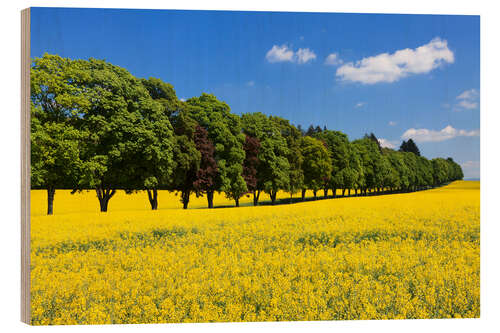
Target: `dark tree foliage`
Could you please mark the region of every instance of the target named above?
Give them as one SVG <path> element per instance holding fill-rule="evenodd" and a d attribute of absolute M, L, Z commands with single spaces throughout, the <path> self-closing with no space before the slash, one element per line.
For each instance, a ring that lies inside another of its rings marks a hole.
<path fill-rule="evenodd" d="M 191 193 L 196 190 L 194 184 L 197 179 L 197 174 L 200 167 L 201 159 L 201 153 L 197 148 L 195 142 L 195 136 L 197 123 L 184 112 L 180 112 L 173 120 L 173 123 L 175 135 L 173 155 L 175 164 L 171 182 L 169 188 L 171 190 L 181 192 L 181 200 L 184 209 L 187 209 Z"/>
<path fill-rule="evenodd" d="M 224 192 L 227 198 L 234 199 L 237 206 L 239 198 L 247 192 L 245 181 L 242 176 L 243 166 L 242 166 L 245 156 L 243 145 L 245 138 L 241 128 L 241 120 L 239 116 L 232 113 L 229 106 L 224 102 L 217 99 L 214 95 L 204 93 L 200 96 L 187 99 L 186 104 L 189 115 L 208 131 L 208 136 L 215 147 L 215 158 L 218 166 L 217 187 L 217 191 Z M 208 191 L 207 196 L 208 207 L 213 209 L 213 201 L 214 191 Z"/>
<path fill-rule="evenodd" d="M 369 134 L 370 135 L 366 134 L 365 134 L 364 138 L 367 138 L 371 140 L 376 143 L 380 152 L 382 152 L 382 148 L 378 139 L 373 132 Z"/>
<path fill-rule="evenodd" d="M 246 135 L 245 142 L 243 146 L 246 156 L 244 161 L 243 170 L 243 177 L 246 181 L 248 191 L 252 193 L 257 190 L 257 171 L 259 164 L 259 160 L 258 156 L 261 145 L 259 140 L 257 138 Z"/>
<path fill-rule="evenodd" d="M 317 125 L 316 126 L 312 125 L 310 125 L 305 133 L 305 136 L 315 136 L 319 134 L 324 130 L 326 131 L 327 129 L 325 125 L 323 129 L 322 130 L 321 126 Z"/>
<path fill-rule="evenodd" d="M 295 128 L 300 132 L 301 136 L 304 136 L 305 134 L 305 132 L 301 125 L 300 124 Z"/>
<path fill-rule="evenodd" d="M 218 173 L 218 170 L 215 158 L 215 147 L 208 137 L 208 131 L 199 125 L 197 125 L 194 136 L 194 140 L 196 148 L 201 154 L 200 166 L 197 172 L 196 179 L 193 184 L 195 192 L 199 196 L 216 190 L 216 181 Z"/>
<path fill-rule="evenodd" d="M 407 141 L 403 141 L 400 147 L 399 151 L 404 152 L 411 152 L 418 156 L 420 156 L 420 151 L 419 149 L 413 140 L 411 138 Z"/>

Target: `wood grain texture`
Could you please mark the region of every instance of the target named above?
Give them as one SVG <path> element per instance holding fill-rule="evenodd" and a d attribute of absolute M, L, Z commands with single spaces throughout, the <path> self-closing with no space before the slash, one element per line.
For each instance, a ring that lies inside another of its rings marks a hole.
<path fill-rule="evenodd" d="M 30 46 L 30 8 L 21 11 L 21 110 L 21 321 L 28 324 L 31 324 L 30 285 L 30 127 Z"/>

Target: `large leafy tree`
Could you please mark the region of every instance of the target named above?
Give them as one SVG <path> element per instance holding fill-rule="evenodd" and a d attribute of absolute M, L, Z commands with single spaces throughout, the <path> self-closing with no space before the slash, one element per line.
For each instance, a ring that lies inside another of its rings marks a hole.
<path fill-rule="evenodd" d="M 194 135 L 194 141 L 196 148 L 200 153 L 200 166 L 196 174 L 196 179 L 194 182 L 194 189 L 198 197 L 209 192 L 212 192 L 216 190 L 216 183 L 218 172 L 217 164 L 215 158 L 215 147 L 208 137 L 208 131 L 197 124 Z"/>
<path fill-rule="evenodd" d="M 102 212 L 107 211 L 109 201 L 119 188 L 129 188 L 131 182 L 141 182 L 145 188 L 155 188 L 171 167 L 171 144 L 172 130 L 160 104 L 152 99 L 143 84 L 126 70 L 102 60 L 75 60 L 75 70 L 70 84 L 82 88 L 89 104 L 78 119 L 80 128 L 90 135 L 84 139 L 84 148 L 81 153 L 85 164 L 84 173 L 85 186 L 95 188 Z M 148 171 L 141 180 L 137 178 L 143 171 Z"/>
<path fill-rule="evenodd" d="M 197 127 L 199 126 L 195 120 L 190 117 L 186 112 L 182 111 L 172 119 L 175 134 L 174 139 L 173 151 L 174 159 L 174 170 L 171 183 L 168 187 L 171 191 L 181 192 L 181 200 L 184 210 L 188 208 L 190 196 L 196 190 L 195 183 L 197 181 L 202 157 L 200 150 L 198 150 L 195 140 Z M 198 132 L 198 136 L 203 135 Z M 197 186 L 202 187 L 201 183 Z"/>
<path fill-rule="evenodd" d="M 344 168 L 339 171 L 341 182 L 338 184 L 341 184 L 340 189 L 341 187 L 345 193 L 345 189 L 355 189 L 356 192 L 364 186 L 364 174 L 362 162 L 361 158 L 358 151 L 354 145 L 350 141 L 347 145 L 347 163 Z M 332 188 L 335 196 L 336 194 L 336 188 Z"/>
<path fill-rule="evenodd" d="M 406 189 L 407 191 L 416 190 L 416 188 L 418 184 L 418 174 L 417 157 L 418 156 L 413 153 L 409 152 L 402 152 L 405 165 L 406 165 L 409 171 L 408 176 L 409 174 L 408 181 L 408 186 Z"/>
<path fill-rule="evenodd" d="M 79 149 L 81 133 L 73 127 L 68 122 L 42 121 L 37 117 L 41 112 L 40 108 L 32 107 L 31 118 L 31 181 L 32 187 L 46 189 L 47 193 L 47 214 L 52 215 L 55 192 L 57 188 L 73 188 L 74 184 L 78 183 L 82 165 L 79 154 Z"/>
<path fill-rule="evenodd" d="M 325 130 L 315 136 L 325 142 L 330 153 L 332 164 L 332 173 L 327 184 L 325 182 L 324 191 L 324 196 L 327 197 L 329 188 L 333 190 L 334 196 L 337 188 L 353 188 L 356 180 L 356 174 L 354 165 L 351 166 L 349 146 L 349 141 L 347 135 L 339 131 Z M 355 163 L 354 159 L 352 162 Z"/>
<path fill-rule="evenodd" d="M 322 141 L 309 136 L 302 137 L 301 149 L 304 160 L 302 165 L 304 172 L 304 187 L 302 191 L 302 197 L 304 200 L 306 189 L 312 189 L 315 197 L 318 190 L 321 189 L 324 184 L 328 180 L 331 175 L 332 169 L 332 164 L 330 154 Z"/>
<path fill-rule="evenodd" d="M 364 185 L 361 189 L 365 195 L 368 189 L 377 189 L 382 186 L 383 183 L 385 163 L 383 162 L 381 153 L 375 141 L 367 137 L 353 141 L 354 144 L 359 154 L 364 176 Z"/>
<path fill-rule="evenodd" d="M 391 165 L 392 169 L 397 175 L 395 179 L 392 179 L 388 186 L 393 189 L 397 189 L 402 190 L 408 188 L 409 184 L 409 170 L 404 161 L 403 153 L 391 150 L 387 153 L 387 157 Z"/>
<path fill-rule="evenodd" d="M 289 192 L 291 197 L 302 189 L 304 184 L 304 173 L 302 169 L 303 158 L 300 145 L 303 134 L 301 130 L 293 125 L 286 119 L 275 116 L 270 116 L 269 118 L 275 125 L 279 127 L 281 134 L 286 140 L 288 150 L 287 157 L 289 165 L 289 179 L 288 188 L 284 189 Z"/>
<path fill-rule="evenodd" d="M 50 216 L 53 212 L 53 202 L 56 188 L 74 188 L 81 182 L 79 169 L 81 168 L 80 151 L 80 143 L 83 133 L 75 127 L 83 112 L 89 107 L 90 103 L 85 97 L 85 92 L 84 88 L 72 84 L 73 78 L 78 69 L 73 60 L 55 55 L 45 54 L 41 57 L 33 60 L 30 71 L 31 115 L 31 180 L 33 187 L 46 188 L 48 196 L 48 207 L 47 212 Z"/>
<path fill-rule="evenodd" d="M 433 172 L 432 163 L 426 158 L 422 156 L 418 156 L 417 159 L 418 184 L 417 185 L 420 189 L 428 187 L 433 185 Z"/>
<path fill-rule="evenodd" d="M 208 137 L 215 146 L 215 159 L 217 163 L 218 173 L 215 188 L 219 191 L 224 192 L 228 198 L 234 199 L 236 203 L 243 194 L 247 192 L 246 182 L 243 178 L 243 162 L 245 158 L 245 153 L 243 149 L 243 145 L 245 138 L 241 131 L 241 126 L 239 117 L 231 113 L 229 106 L 212 95 L 203 93 L 200 97 L 194 97 L 187 100 L 186 102 L 189 115 L 208 131 Z M 213 209 L 213 197 L 215 190 L 211 190 L 206 192 L 208 203 L 208 207 Z"/>
<path fill-rule="evenodd" d="M 449 156 L 446 160 L 447 164 L 448 162 L 449 172 L 449 181 L 463 179 L 464 176 L 463 173 L 461 166 L 457 163 L 450 157 Z"/>
<path fill-rule="evenodd" d="M 258 180 L 257 175 L 259 164 L 259 160 L 258 156 L 261 146 L 260 142 L 257 138 L 246 135 L 244 146 L 245 154 L 245 158 L 243 166 L 243 176 L 245 180 L 247 188 L 249 192 L 254 193 L 257 191 Z M 258 204 L 254 201 L 254 205 Z"/>
<path fill-rule="evenodd" d="M 174 165 L 173 156 L 173 144 L 175 141 L 171 124 L 171 120 L 173 121 L 182 108 L 182 102 L 179 101 L 172 85 L 156 78 L 150 78 L 140 80 L 150 96 L 158 105 L 154 109 L 148 108 L 140 110 L 145 120 L 149 121 L 150 128 L 154 131 L 149 131 L 150 137 L 144 137 L 144 140 L 149 140 L 149 144 L 144 152 L 145 158 L 137 161 L 139 171 L 136 173 L 134 181 L 129 183 L 132 189 L 145 189 L 147 193 L 152 210 L 158 209 L 158 189 L 167 186 L 171 183 L 172 170 Z"/>
<path fill-rule="evenodd" d="M 249 136 L 257 138 L 260 143 L 260 147 L 258 156 L 259 162 L 257 170 L 257 187 L 254 193 L 254 204 L 257 204 L 261 190 L 269 194 L 272 204 L 275 203 L 278 191 L 282 189 L 287 189 L 289 185 L 289 176 L 290 165 L 287 157 L 289 152 L 286 139 L 282 136 L 280 126 L 264 114 L 258 112 L 256 113 L 246 114 L 242 115 L 242 124 L 244 133 Z"/>

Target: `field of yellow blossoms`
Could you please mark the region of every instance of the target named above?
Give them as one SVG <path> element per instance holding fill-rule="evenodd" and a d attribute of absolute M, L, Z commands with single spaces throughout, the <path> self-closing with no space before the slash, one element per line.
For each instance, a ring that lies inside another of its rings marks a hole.
<path fill-rule="evenodd" d="M 150 211 L 146 193 L 127 195 L 121 191 L 110 201 L 108 213 L 99 213 L 94 191 L 75 194 L 60 190 L 56 192 L 53 216 L 45 216 L 46 193 L 32 190 L 31 262 L 32 323 L 36 325 L 232 321 L 268 321 L 474 317 L 480 316 L 480 235 L 479 182 L 459 181 L 444 187 L 415 193 L 312 201 L 288 205 L 211 209 L 197 209 L 205 206 L 204 198 L 193 198 L 189 210 L 182 210 L 178 196 L 165 192 L 159 193 L 159 211 Z M 215 205 L 232 204 L 221 196 L 216 199 Z"/>

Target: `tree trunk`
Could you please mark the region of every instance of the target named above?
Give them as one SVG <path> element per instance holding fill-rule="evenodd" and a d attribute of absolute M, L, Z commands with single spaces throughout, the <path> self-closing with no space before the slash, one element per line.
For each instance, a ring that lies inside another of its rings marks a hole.
<path fill-rule="evenodd" d="M 187 209 L 190 197 L 190 190 L 183 190 L 181 194 L 183 206 L 183 209 Z"/>
<path fill-rule="evenodd" d="M 270 193 L 269 193 L 272 205 L 274 205 L 276 201 L 277 191 L 275 191 L 271 190 Z"/>
<path fill-rule="evenodd" d="M 53 215 L 53 204 L 55 192 L 55 187 L 48 187 L 47 190 L 47 196 L 48 202 L 47 215 Z"/>
<path fill-rule="evenodd" d="M 256 206 L 258 205 L 259 198 L 260 194 L 260 190 L 258 190 L 253 192 L 253 205 Z"/>
<path fill-rule="evenodd" d="M 358 194 L 358 190 L 356 187 L 354 190 L 355 196 L 359 195 Z"/>
<path fill-rule="evenodd" d="M 328 198 L 328 188 L 325 188 L 324 191 L 324 197 L 325 199 Z"/>
<path fill-rule="evenodd" d="M 338 189 L 334 188 L 332 189 L 333 193 L 333 197 L 336 198 L 336 190 Z"/>
<path fill-rule="evenodd" d="M 151 206 L 152 211 L 153 210 L 157 210 L 158 206 L 158 193 L 156 188 L 152 189 L 147 189 L 148 198 Z"/>
<path fill-rule="evenodd" d="M 351 194 L 351 190 L 349 187 L 348 192 L 348 196 L 352 195 Z"/>
<path fill-rule="evenodd" d="M 342 191 L 342 195 L 344 198 L 345 194 L 345 190 L 347 189 L 343 188 Z"/>
<path fill-rule="evenodd" d="M 214 207 L 213 204 L 214 191 L 207 191 L 207 196 L 208 208 L 212 208 Z"/>
<path fill-rule="evenodd" d="M 313 189 L 313 194 L 315 201 L 317 197 L 317 190 L 315 189 Z"/>
<path fill-rule="evenodd" d="M 97 195 L 100 205 L 100 211 L 103 212 L 107 212 L 108 206 L 109 201 L 116 192 L 116 189 L 114 189 L 108 188 L 104 189 L 101 187 L 97 187 L 96 190 Z"/>
<path fill-rule="evenodd" d="M 239 207 L 239 198 L 236 198 L 235 201 L 235 206 L 238 207 Z"/>
<path fill-rule="evenodd" d="M 303 189 L 301 195 L 302 201 L 306 200 L 305 199 L 306 189 Z"/>

